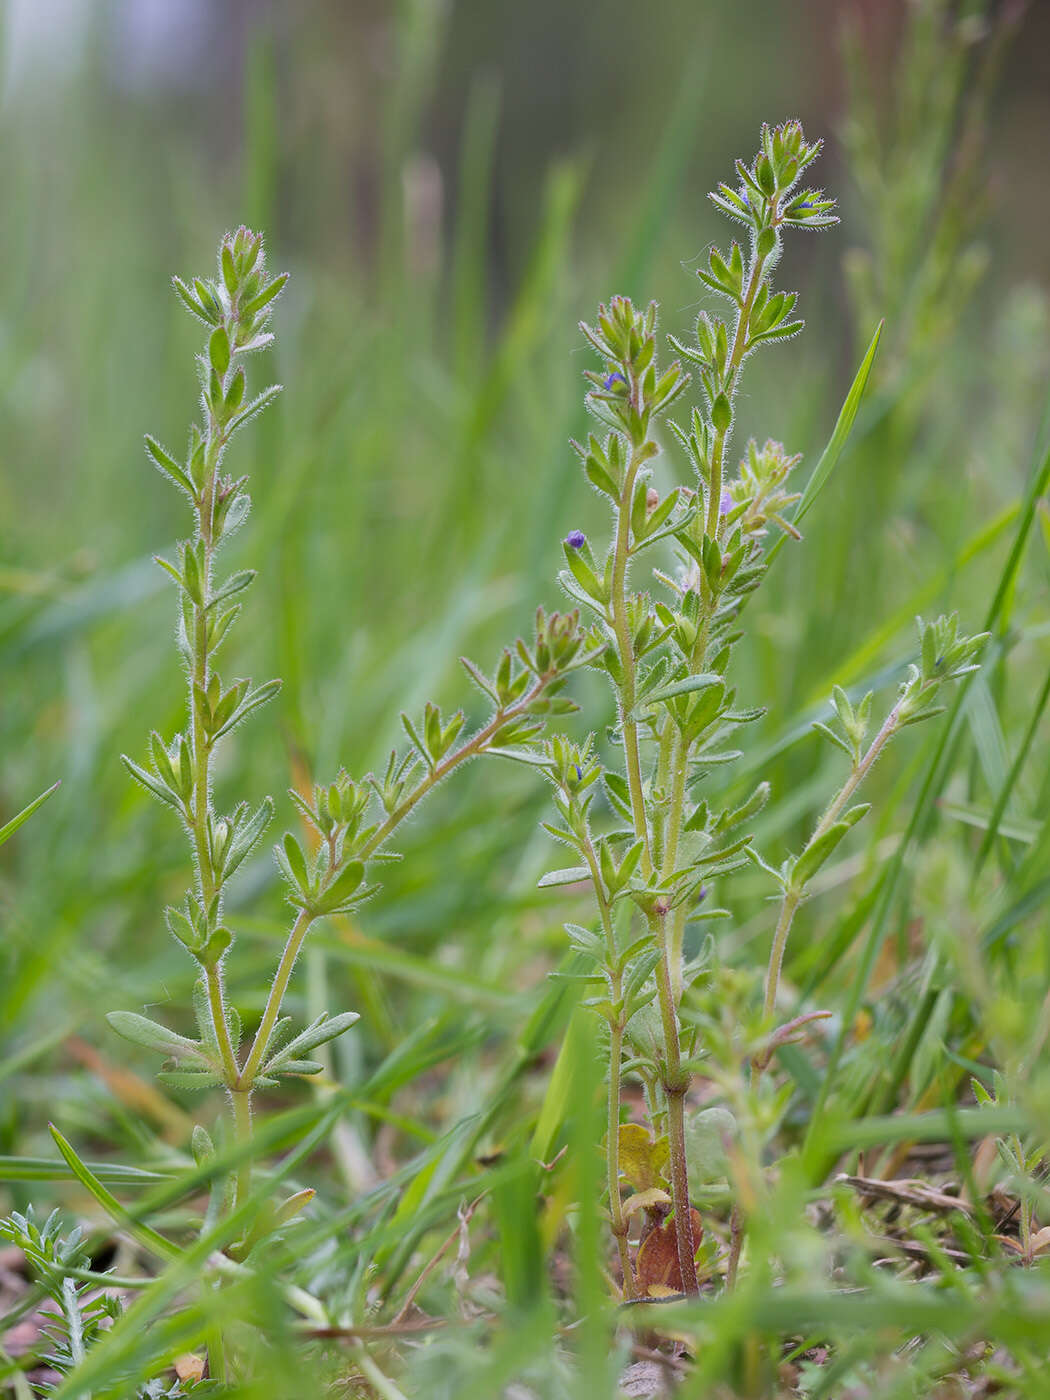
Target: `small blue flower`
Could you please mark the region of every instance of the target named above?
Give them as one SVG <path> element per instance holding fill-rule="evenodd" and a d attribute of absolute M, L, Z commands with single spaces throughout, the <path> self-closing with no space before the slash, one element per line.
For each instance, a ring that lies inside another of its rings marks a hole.
<path fill-rule="evenodd" d="M 720 501 L 720 515 L 725 516 L 729 514 L 733 507 L 733 499 L 729 489 L 723 489 Z"/>
<path fill-rule="evenodd" d="M 618 372 L 611 372 L 603 382 L 603 387 L 607 390 L 611 390 L 617 382 L 626 384 L 626 380 L 622 374 Z"/>
<path fill-rule="evenodd" d="M 811 211 L 814 206 L 808 201 L 804 201 L 796 206 L 796 212 Z"/>
<path fill-rule="evenodd" d="M 564 543 L 573 549 L 581 549 L 586 542 L 586 537 L 583 531 L 578 529 L 573 529 L 565 539 Z"/>

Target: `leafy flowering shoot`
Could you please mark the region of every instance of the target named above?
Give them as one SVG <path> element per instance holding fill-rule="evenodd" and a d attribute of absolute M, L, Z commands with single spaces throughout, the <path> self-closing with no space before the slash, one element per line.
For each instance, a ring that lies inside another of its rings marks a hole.
<path fill-rule="evenodd" d="M 645 1295 L 647 1251 L 632 1259 L 628 1238 L 630 1208 L 621 1201 L 621 1155 L 637 1126 L 620 1124 L 620 1080 L 629 1043 L 631 1072 L 642 1078 L 651 1110 L 651 1155 L 663 1165 L 653 1178 L 649 1230 L 664 1232 L 669 1205 L 674 1216 L 665 1236 L 675 1258 L 660 1283 L 695 1293 L 699 1236 L 689 1194 L 690 1139 L 698 1130 L 684 1109 L 692 1059 L 703 1050 L 683 1000 L 702 966 L 684 957 L 686 926 L 730 917 L 708 893 L 724 894 L 735 872 L 761 860 L 749 825 L 771 795 L 768 783 L 759 783 L 744 801 L 727 807 L 700 796 L 703 782 L 740 757 L 736 736 L 765 712 L 740 703 L 729 673 L 743 606 L 763 580 L 772 552 L 765 546 L 770 527 L 795 540 L 802 497 L 788 482 L 800 459 L 772 440 L 749 443 L 735 472 L 727 459 L 742 366 L 755 350 L 799 333 L 795 294 L 772 289 L 785 229 L 821 229 L 835 223 L 834 201 L 801 181 L 822 147 L 806 141 L 799 122 L 762 128 L 760 148 L 750 164 L 737 162 L 738 183 L 711 194 L 716 207 L 749 230 L 748 245 L 711 251 L 699 279 L 731 307 L 726 319 L 701 311 L 692 343 L 668 337 L 678 358 L 663 368 L 657 352 L 657 309 L 615 296 L 582 331 L 600 359 L 587 374 L 586 405 L 603 430 L 574 445 L 587 479 L 610 506 L 610 533 L 604 550 L 576 529 L 565 538 L 562 587 L 594 620 L 595 633 L 606 643 L 599 659 L 617 697 L 619 762 L 606 761 L 591 743 L 579 748 L 557 740 L 544 751 L 558 816 L 549 832 L 574 850 L 579 863 L 543 877 L 545 886 L 588 880 L 594 893 L 599 930 L 567 926 L 572 945 L 593 959 L 601 990 L 587 1002 L 608 1024 L 610 1048 L 607 1149 L 609 1211 L 627 1297 Z M 845 737 L 827 732 L 852 755 L 852 773 L 806 847 L 774 872 L 785 899 L 774 938 L 752 1070 L 756 1088 L 773 1046 L 797 1034 L 812 1016 L 779 1028 L 772 1024 L 783 949 L 792 918 L 808 881 L 866 808 L 848 801 L 889 738 L 906 724 L 929 715 L 936 688 L 970 666 L 983 639 L 958 638 L 953 621 L 923 629 L 923 657 L 870 750 L 859 748 L 872 700 L 845 715 Z M 694 367 L 702 396 L 685 427 L 669 422 L 693 479 L 661 495 L 652 482 L 657 426 L 690 384 L 683 365 Z M 655 544 L 678 551 L 677 572 L 653 571 L 666 596 L 657 601 L 630 586 L 632 564 Z M 866 379 L 869 354 L 835 433 L 847 433 Z M 599 793 L 612 816 L 612 830 L 597 817 Z"/>

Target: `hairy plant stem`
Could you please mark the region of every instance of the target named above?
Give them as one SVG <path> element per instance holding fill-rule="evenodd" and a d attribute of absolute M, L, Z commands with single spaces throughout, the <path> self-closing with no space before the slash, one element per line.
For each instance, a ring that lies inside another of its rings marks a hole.
<path fill-rule="evenodd" d="M 212 1020 L 216 1033 L 227 1087 L 232 1091 L 236 1084 L 239 1073 L 229 1034 L 226 1012 L 225 996 L 220 967 L 216 964 L 204 968 L 204 974 Z M 225 1033 L 221 1036 L 219 1031 L 220 1025 Z"/>
<path fill-rule="evenodd" d="M 485 726 L 431 770 L 390 814 L 354 856 L 363 862 L 375 853 L 429 791 L 462 762 L 481 753 L 503 725 L 526 711 L 531 703 L 537 699 L 553 677 L 541 675 L 520 699 L 509 706 L 500 708 Z M 249 1094 L 262 1063 L 301 948 L 316 916 L 300 909 L 289 932 L 255 1037 L 244 1066 L 234 1082 L 238 1089 Z M 333 862 L 330 873 L 338 873 Z"/>
<path fill-rule="evenodd" d="M 689 1076 L 683 1081 L 676 1005 L 673 994 L 665 916 L 650 915 L 648 927 L 658 949 L 657 988 L 663 1034 L 665 1062 L 663 1081 L 668 1113 L 669 1160 L 677 1249 L 684 1292 L 698 1294 L 684 1132 L 684 1098 Z M 619 504 L 613 564 L 611 606 L 613 627 L 624 679 L 619 688 L 622 739 L 636 837 L 643 842 L 641 865 L 647 879 L 653 873 L 651 839 L 645 807 L 636 722 L 631 718 L 635 704 L 635 659 L 627 612 L 626 574 L 630 548 L 630 506 L 641 457 L 637 445 L 630 459 Z"/>
<path fill-rule="evenodd" d="M 680 731 L 675 739 L 672 766 L 672 790 L 667 823 L 667 835 L 662 868 L 663 877 L 667 879 L 676 867 L 683 819 L 689 746 Z M 671 926 L 668 942 L 669 974 L 672 997 L 676 1006 L 680 1003 L 683 993 L 683 950 L 685 919 L 685 905 L 679 905 L 670 914 Z"/>
<path fill-rule="evenodd" d="M 699 1285 L 695 1260 L 696 1243 L 693 1235 L 684 1124 L 684 1101 L 690 1077 L 682 1068 L 677 1013 L 671 983 L 666 923 L 666 916 L 656 916 L 650 920 L 650 929 L 660 948 L 661 956 L 656 969 L 659 1005 L 664 1038 L 665 1063 L 661 1080 L 667 1107 L 669 1160 L 677 1253 L 683 1289 L 686 1294 L 699 1294 Z"/>
<path fill-rule="evenodd" d="M 251 1090 L 233 1088 L 231 1092 L 232 1110 L 236 1139 L 239 1143 L 246 1144 L 250 1141 L 252 1134 L 252 1121 Z M 247 1156 L 240 1164 L 238 1168 L 235 1204 L 241 1204 L 251 1190 L 251 1159 Z"/>
<path fill-rule="evenodd" d="M 736 319 L 733 342 L 728 360 L 724 391 L 730 404 L 737 377 L 745 352 L 752 306 L 763 279 L 764 270 L 771 254 L 759 258 L 756 247 L 752 253 L 747 287 Z M 711 459 L 710 486 L 707 505 L 706 532 L 712 540 L 717 540 L 720 521 L 724 453 L 726 443 L 732 430 L 733 418 L 724 430 L 716 430 Z M 771 218 L 774 229 L 777 223 L 775 197 L 771 202 Z"/>
<path fill-rule="evenodd" d="M 676 866 L 683 822 L 690 745 L 680 730 L 674 738 L 671 768 L 672 784 L 662 871 L 663 878 L 669 878 Z M 685 904 L 680 904 L 673 910 L 669 949 L 671 988 L 676 1005 L 680 1003 L 683 992 L 683 953 L 686 913 Z M 691 673 L 701 669 L 706 654 L 710 623 L 710 618 L 706 616 L 699 630 L 689 658 L 689 666 Z M 671 725 L 674 721 L 669 714 L 667 724 Z"/>
<path fill-rule="evenodd" d="M 462 762 L 480 754 L 507 722 L 525 713 L 555 676 L 551 673 L 537 678 L 525 695 L 507 707 L 498 709 L 489 722 L 473 736 L 433 768 L 400 803 L 356 854 L 356 859 L 366 860 L 380 848 L 398 826 L 427 794 Z"/>
<path fill-rule="evenodd" d="M 637 1293 L 628 1242 L 628 1224 L 623 1214 L 619 1183 L 620 1175 L 619 1140 L 622 1053 L 625 1027 L 622 1012 L 618 1012 L 616 1020 L 610 1020 L 610 1044 L 607 1103 L 607 1136 L 606 1159 L 610 1220 L 620 1259 L 624 1294 L 627 1300 L 636 1299 Z M 583 847 L 600 913 L 607 951 L 607 974 L 611 1002 L 617 1006 L 622 994 L 622 976 L 619 969 L 618 952 L 609 904 L 605 894 L 592 841 L 588 833 Z"/>
<path fill-rule="evenodd" d="M 611 1228 L 617 1244 L 623 1281 L 623 1295 L 629 1301 L 638 1297 L 628 1241 L 628 1222 L 624 1216 L 620 1197 L 618 1144 L 620 1121 L 620 1096 L 624 1025 L 620 1019 L 610 1025 L 610 1062 L 608 1080 L 607 1113 L 607 1184 L 609 1196 Z"/>
<path fill-rule="evenodd" d="M 315 917 L 305 910 L 300 909 L 296 916 L 284 947 L 252 1046 L 239 1078 L 239 1086 L 242 1092 L 249 1093 L 266 1051 L 302 945 Z"/>
<path fill-rule="evenodd" d="M 655 865 L 662 863 L 668 828 L 668 784 L 670 779 L 672 756 L 676 727 L 672 715 L 667 715 L 659 738 L 655 786 L 661 795 L 661 803 L 654 826 L 653 837 L 653 860 Z"/>
<path fill-rule="evenodd" d="M 206 694 L 209 680 L 208 613 L 212 590 L 215 548 L 213 524 L 218 468 L 224 441 L 221 430 L 213 420 L 206 456 L 205 482 L 197 503 L 197 533 L 202 546 L 201 602 L 194 605 L 192 648 L 189 691 L 192 743 L 193 792 L 190 824 L 197 869 L 198 893 L 202 910 L 212 932 L 211 910 L 219 890 L 212 861 L 208 831 L 213 747 L 206 731 L 201 698 Z M 227 1086 L 233 1092 L 238 1076 L 236 1049 L 230 1039 L 221 961 L 207 964 L 204 971 L 213 1026 Z"/>
<path fill-rule="evenodd" d="M 613 628 L 624 676 L 620 689 L 621 730 L 633 819 L 636 835 L 643 842 L 642 869 L 647 877 L 653 870 L 651 840 L 645 807 L 637 728 L 633 715 L 636 698 L 635 661 L 627 611 L 626 577 L 630 548 L 630 511 L 636 477 L 642 460 L 639 450 L 636 446 L 629 461 L 617 514 L 617 529 L 614 550 L 611 603 Z"/>

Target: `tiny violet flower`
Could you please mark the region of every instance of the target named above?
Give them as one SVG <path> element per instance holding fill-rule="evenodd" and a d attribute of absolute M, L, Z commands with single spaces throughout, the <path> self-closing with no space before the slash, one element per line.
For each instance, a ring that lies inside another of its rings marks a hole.
<path fill-rule="evenodd" d="M 612 372 L 606 378 L 603 383 L 604 390 L 612 390 L 616 383 L 626 384 L 626 379 L 620 372 Z"/>
<path fill-rule="evenodd" d="M 720 515 L 725 516 L 729 514 L 733 507 L 733 499 L 729 489 L 723 489 L 720 500 Z"/>
<path fill-rule="evenodd" d="M 581 549 L 586 542 L 586 535 L 582 530 L 574 529 L 566 537 L 564 543 L 574 549 Z"/>

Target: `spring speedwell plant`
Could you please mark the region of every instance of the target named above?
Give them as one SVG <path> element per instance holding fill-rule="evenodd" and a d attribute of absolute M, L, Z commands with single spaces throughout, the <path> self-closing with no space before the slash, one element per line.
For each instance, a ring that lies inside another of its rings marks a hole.
<path fill-rule="evenodd" d="M 282 1079 L 319 1074 L 323 1065 L 310 1054 L 354 1024 L 356 1012 L 320 1017 L 299 1032 L 281 1009 L 300 951 L 311 928 L 319 919 L 349 913 L 379 888 L 366 880 L 366 870 L 394 857 L 386 843 L 425 795 L 462 763 L 484 752 L 517 756 L 516 746 L 538 736 L 547 718 L 576 708 L 561 692 L 571 672 L 594 661 L 601 645 L 585 638 L 577 615 L 537 612 L 534 639 L 506 650 L 491 677 L 465 657 L 462 663 L 491 706 L 489 720 L 464 739 L 464 713 L 446 717 L 430 702 L 417 720 L 401 715 L 408 743 L 392 753 L 383 775 L 354 782 L 345 771 L 307 797 L 292 789 L 290 796 L 313 839 L 311 854 L 291 832 L 275 847 L 275 859 L 294 913 L 258 1027 L 247 1039 L 226 989 L 225 964 L 235 936 L 224 917 L 224 898 L 230 879 L 261 840 L 275 812 L 272 797 L 220 809 L 214 793 L 216 752 L 231 731 L 278 693 L 281 682 L 222 681 L 216 659 L 255 576 L 253 571 L 218 572 L 222 547 L 248 515 L 247 477 L 224 474 L 226 453 L 236 433 L 277 398 L 279 385 L 248 399 L 244 359 L 273 342 L 267 325 L 288 274 L 268 277 L 261 236 L 241 227 L 220 244 L 218 277 L 173 282 L 180 300 L 208 332 L 199 362 L 202 417 L 191 429 L 184 462 L 150 436 L 145 441 L 150 459 L 190 502 L 194 529 L 173 561 L 158 559 L 178 591 L 178 645 L 187 676 L 187 724 L 171 739 L 152 733 L 146 763 L 123 758 L 134 779 L 179 816 L 189 839 L 195 879 L 182 902 L 165 910 L 168 928 L 198 965 L 194 997 L 198 1038 L 186 1037 L 133 1011 L 115 1011 L 107 1019 L 119 1034 L 167 1057 L 159 1079 L 175 1090 L 225 1088 L 241 1163 L 227 1200 L 231 1210 L 249 1196 L 253 1102 L 259 1091 L 275 1088 Z M 301 1193 L 266 1216 L 271 1229 L 287 1221 L 313 1193 Z M 193 1133 L 197 1160 L 214 1159 L 216 1147 L 202 1124 Z M 242 1257 L 266 1232 L 255 1228 L 235 1250 Z"/>
<path fill-rule="evenodd" d="M 548 757 L 561 824 L 548 829 L 580 854 L 583 864 L 547 877 L 549 883 L 587 878 L 593 887 L 602 934 L 569 925 L 572 943 L 597 963 L 606 993 L 591 1000 L 609 1027 L 607 1170 L 609 1209 L 627 1299 L 661 1290 L 697 1292 L 700 1219 L 691 1202 L 685 1100 L 702 1046 L 682 1002 L 701 964 L 685 960 L 686 926 L 730 916 L 705 903 L 710 886 L 753 862 L 776 882 L 780 903 L 765 982 L 762 1041 L 755 1049 L 750 1069 L 755 1089 L 775 1046 L 797 1035 L 819 1012 L 776 1025 L 781 968 L 792 923 L 813 877 L 868 807 L 852 799 L 889 741 L 906 726 L 937 713 L 933 702 L 943 682 L 967 674 L 984 639 L 960 636 L 954 618 L 920 625 L 920 655 L 877 735 L 866 744 L 873 695 L 854 705 L 840 688 L 833 698 L 839 728 L 817 727 L 849 757 L 849 774 L 803 849 L 774 869 L 756 852 L 746 826 L 770 797 L 766 782 L 732 809 L 716 810 L 698 791 L 705 777 L 741 756 L 732 739 L 764 711 L 739 705 L 728 674 L 742 610 L 763 579 L 772 551 L 765 546 L 770 526 L 797 540 L 800 496 L 787 479 L 800 460 L 774 441 L 750 442 L 735 469 L 728 458 L 741 371 L 753 350 L 797 335 L 796 294 L 772 290 L 785 230 L 824 228 L 836 222 L 833 201 L 801 182 L 822 144 L 807 142 L 797 121 L 762 130 L 761 147 L 751 164 L 737 163 L 738 185 L 722 184 L 710 199 L 749 233 L 746 248 L 734 241 L 726 255 L 713 247 L 698 277 L 730 307 L 726 319 L 701 311 L 691 344 L 669 337 L 680 358 L 661 369 L 657 357 L 657 309 L 616 296 L 583 331 L 601 365 L 588 373 L 587 407 L 605 432 L 575 446 L 588 480 L 611 506 L 611 539 L 599 550 L 577 530 L 566 537 L 563 587 L 595 620 L 595 633 L 605 644 L 600 658 L 617 698 L 619 763 L 603 765 L 591 744 L 554 743 Z M 667 420 L 693 471 L 691 482 L 660 496 L 648 465 L 659 455 L 658 426 L 689 386 L 683 360 L 694 366 L 702 395 L 685 428 Z M 668 541 L 678 548 L 678 572 L 654 572 L 661 599 L 631 589 L 630 567 L 645 550 Z M 620 1123 L 620 1079 L 631 1070 L 648 1088 L 653 1136 L 640 1142 L 636 1125 Z M 619 826 L 595 837 L 589 813 L 601 787 Z M 630 1213 L 644 1209 L 649 1225 L 634 1264 L 627 1243 Z M 742 1236 L 737 1215 L 727 1273 L 734 1277 Z M 621 1175 L 637 1189 L 628 1202 L 621 1203 Z"/>
<path fill-rule="evenodd" d="M 224 546 L 249 515 L 247 478 L 226 473 L 234 437 L 280 392 L 276 384 L 249 398 L 245 361 L 271 344 L 270 317 L 288 278 L 268 275 L 261 236 L 242 227 L 221 241 L 216 277 L 174 282 L 179 299 L 206 330 L 199 368 L 202 410 L 182 458 L 147 437 L 148 456 L 189 502 L 193 531 L 163 567 L 176 587 L 179 653 L 186 675 L 186 722 L 172 737 L 153 732 L 144 759 L 124 758 L 132 777 L 182 821 L 194 874 L 183 899 L 166 910 L 167 927 L 196 965 L 194 1038 L 126 1009 L 109 1014 L 117 1033 L 166 1057 L 160 1079 L 175 1090 L 222 1088 L 237 1162 L 221 1208 L 242 1215 L 252 1200 L 253 1122 L 260 1094 L 323 1069 L 312 1053 L 358 1020 L 350 1011 L 297 1028 L 282 1010 L 299 954 L 318 920 L 351 912 L 376 893 L 393 835 L 428 793 L 469 759 L 490 753 L 537 767 L 551 785 L 557 817 L 546 829 L 574 851 L 578 863 L 543 876 L 544 887 L 586 884 L 594 898 L 592 923 L 565 926 L 597 992 L 586 1001 L 608 1027 L 605 1190 L 626 1301 L 692 1292 L 721 1268 L 695 1204 L 697 1145 L 705 1143 L 731 1175 L 733 1119 L 722 1107 L 698 1115 L 686 1103 L 697 1070 L 713 1052 L 691 1000 L 708 951 L 690 956 L 690 934 L 727 918 L 727 878 L 744 869 L 764 871 L 778 903 L 761 1005 L 745 1059 L 755 1101 L 773 1052 L 824 1012 L 782 1005 L 781 975 L 788 938 L 814 877 L 868 807 L 854 799 L 889 742 L 907 726 L 934 715 L 941 686 L 971 671 L 984 638 L 960 635 L 954 617 L 919 626 L 919 654 L 872 738 L 873 697 L 834 692 L 832 721 L 816 728 L 846 756 L 846 776 L 801 850 L 774 866 L 755 849 L 750 823 L 772 796 L 766 781 L 727 807 L 704 793 L 704 781 L 740 757 L 736 738 L 764 712 L 739 702 L 729 673 L 744 610 L 784 537 L 794 538 L 852 423 L 878 337 L 848 397 L 830 450 L 800 494 L 790 479 L 800 460 L 772 439 L 731 456 L 741 372 L 754 350 L 799 333 L 795 295 L 772 288 L 785 231 L 835 224 L 834 202 L 802 181 L 821 148 L 792 122 L 762 130 L 760 151 L 710 198 L 748 233 L 725 253 L 712 248 L 699 278 L 729 309 L 724 318 L 702 311 L 690 342 L 669 337 L 677 357 L 665 369 L 658 364 L 657 309 L 615 296 L 582 331 L 600 360 L 587 374 L 586 405 L 600 428 L 575 447 L 587 479 L 609 505 L 610 535 L 601 544 L 575 528 L 565 537 L 561 584 L 578 611 L 536 614 L 534 636 L 505 650 L 491 674 L 462 659 L 490 712 L 476 728 L 428 703 L 419 717 L 401 716 L 406 740 L 379 775 L 347 775 L 291 797 L 308 839 L 286 834 L 274 851 L 291 911 L 287 934 L 257 1027 L 245 1037 L 227 985 L 235 932 L 225 908 L 230 880 L 262 840 L 276 810 L 268 795 L 228 803 L 216 783 L 217 756 L 231 732 L 279 693 L 279 681 L 223 680 L 218 659 L 255 578 L 252 570 L 222 571 Z M 9 1227 L 67 1313 L 70 1370 L 104 1327 L 101 1309 L 88 1314 L 88 1336 L 78 1333 L 78 1280 L 90 1279 L 76 1241 L 63 1246 L 54 1221 L 39 1230 L 28 1215 Z M 577 709 L 564 691 L 574 671 L 600 669 L 616 697 L 611 742 L 547 732 L 549 721 Z M 313 1193 L 305 1191 L 260 1213 L 227 1250 L 229 1267 L 241 1268 L 263 1238 L 298 1212 Z M 688 482 L 661 494 L 652 475 L 665 425 L 689 469 Z M 117 1205 L 56 1131 L 56 1141 L 80 1180 L 123 1222 Z M 621 1085 L 632 1075 L 644 1088 L 649 1124 L 625 1121 Z M 738 1201 L 724 1271 L 731 1287 L 741 1260 L 747 1223 Z M 641 555 L 658 547 L 652 594 L 634 584 Z M 199 1163 L 217 1159 L 211 1135 L 198 1123 L 192 1142 Z M 669 418 L 691 387 L 690 365 L 700 394 L 684 425 Z M 176 1248 L 151 1229 L 138 1233 L 165 1258 Z M 221 1337 L 210 1359 L 212 1380 L 226 1378 Z M 323 1305 L 295 1290 L 315 1323 Z"/>

